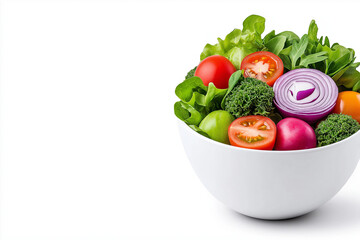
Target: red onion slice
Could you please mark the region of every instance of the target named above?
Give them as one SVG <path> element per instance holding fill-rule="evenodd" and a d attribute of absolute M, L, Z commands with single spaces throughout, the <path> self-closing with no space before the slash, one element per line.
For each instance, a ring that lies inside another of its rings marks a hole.
<path fill-rule="evenodd" d="M 315 69 L 296 69 L 288 72 L 277 79 L 273 87 L 275 95 L 274 102 L 280 113 L 285 117 L 293 117 L 301 119 L 311 124 L 316 122 L 332 112 L 336 102 L 338 94 L 338 89 L 332 78 L 320 71 Z"/>

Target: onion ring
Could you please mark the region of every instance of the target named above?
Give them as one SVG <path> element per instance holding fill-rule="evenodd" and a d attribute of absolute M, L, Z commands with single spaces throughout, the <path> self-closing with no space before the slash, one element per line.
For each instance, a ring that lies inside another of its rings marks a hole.
<path fill-rule="evenodd" d="M 330 114 L 335 106 L 338 95 L 338 89 L 332 78 L 320 71 L 315 69 L 296 69 L 288 72 L 278 78 L 274 84 L 273 89 L 275 94 L 274 103 L 281 114 L 285 117 L 293 117 L 301 119 L 311 124 L 315 123 L 319 120 Z"/>

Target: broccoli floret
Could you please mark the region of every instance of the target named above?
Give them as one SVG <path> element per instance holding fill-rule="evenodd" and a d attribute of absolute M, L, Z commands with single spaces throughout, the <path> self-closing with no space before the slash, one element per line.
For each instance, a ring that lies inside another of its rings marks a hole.
<path fill-rule="evenodd" d="M 360 130 L 360 124 L 354 119 L 350 116 L 342 114 L 330 114 L 324 121 L 320 122 L 315 130 L 316 135 L 318 144 L 319 147 L 331 144 L 342 140 L 350 136 Z"/>
<path fill-rule="evenodd" d="M 236 85 L 225 98 L 224 103 L 224 107 L 226 111 L 227 111 L 237 118 L 244 116 L 251 115 L 257 115 L 268 116 L 272 110 L 274 110 L 273 100 L 274 98 L 274 93 L 273 89 L 264 82 L 256 79 L 250 78 L 245 78 Z"/>
<path fill-rule="evenodd" d="M 188 72 L 185 78 L 186 79 L 193 77 L 197 68 L 197 66 L 195 67 Z"/>

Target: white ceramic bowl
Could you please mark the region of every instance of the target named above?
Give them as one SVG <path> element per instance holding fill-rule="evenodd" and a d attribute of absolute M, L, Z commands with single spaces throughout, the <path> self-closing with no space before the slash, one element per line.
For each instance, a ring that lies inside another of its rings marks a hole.
<path fill-rule="evenodd" d="M 296 217 L 305 214 L 314 210 L 329 200 L 341 189 L 353 172 L 360 157 L 360 131 L 348 138 L 337 143 L 323 147 L 305 150 L 289 151 L 270 151 L 254 150 L 235 147 L 214 141 L 203 136 L 194 131 L 185 124 L 179 120 L 179 128 L 182 141 L 187 155 L 196 173 L 209 192 L 228 207 L 244 215 L 262 219 L 284 219 Z"/>

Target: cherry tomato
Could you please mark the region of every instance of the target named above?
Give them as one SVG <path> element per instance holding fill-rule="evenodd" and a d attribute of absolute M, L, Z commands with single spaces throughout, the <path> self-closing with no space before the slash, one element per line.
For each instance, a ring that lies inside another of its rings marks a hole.
<path fill-rule="evenodd" d="M 282 60 L 276 55 L 270 52 L 264 51 L 260 51 L 251 54 L 245 57 L 242 62 L 240 67 L 244 72 L 244 76 L 247 77 L 255 78 L 267 83 L 269 86 L 273 86 L 276 80 L 283 74 L 284 68 Z"/>
<path fill-rule="evenodd" d="M 335 113 L 349 115 L 360 123 L 360 93 L 352 91 L 345 91 L 339 93 L 333 113 Z"/>
<path fill-rule="evenodd" d="M 228 82 L 230 77 L 236 70 L 232 63 L 226 58 L 222 56 L 217 55 L 213 55 L 208 57 L 201 61 L 196 70 L 194 75 L 202 79 L 205 86 L 208 86 L 212 81 L 216 88 L 223 89 L 228 88 Z"/>
<path fill-rule="evenodd" d="M 249 116 L 241 117 L 232 122 L 230 126 L 228 131 L 230 143 L 231 145 L 246 148 L 264 150 L 269 150 L 273 149 L 275 143 L 276 135 L 276 126 L 274 122 L 270 119 L 266 117 L 254 115 L 255 116 Z"/>

